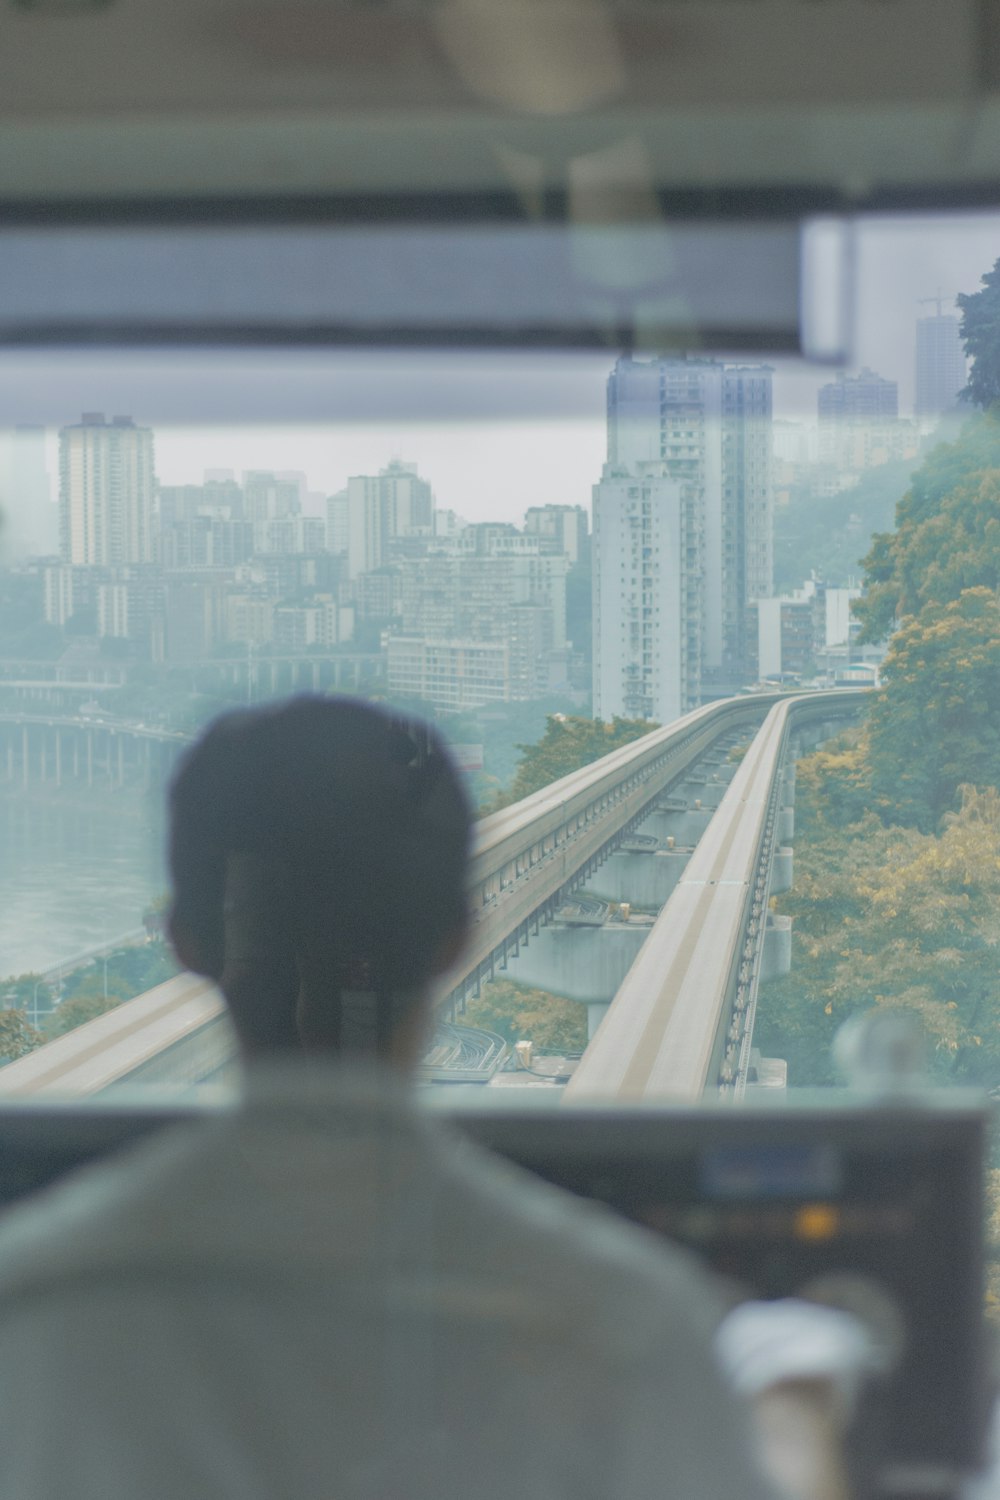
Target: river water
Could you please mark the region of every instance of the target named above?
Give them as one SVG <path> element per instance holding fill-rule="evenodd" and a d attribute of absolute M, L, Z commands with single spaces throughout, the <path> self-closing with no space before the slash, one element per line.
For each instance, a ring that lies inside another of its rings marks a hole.
<path fill-rule="evenodd" d="M 114 791 L 71 785 L 58 792 L 0 787 L 0 978 L 30 971 L 41 971 L 139 926 L 147 903 L 166 889 L 163 843 L 162 794 L 147 794 L 128 787 Z"/>

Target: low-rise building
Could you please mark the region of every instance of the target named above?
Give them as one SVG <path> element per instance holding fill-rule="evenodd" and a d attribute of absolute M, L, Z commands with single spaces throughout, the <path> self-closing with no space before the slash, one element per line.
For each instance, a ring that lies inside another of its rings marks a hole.
<path fill-rule="evenodd" d="M 488 703 L 511 701 L 510 649 L 506 641 L 479 641 L 421 638 L 399 635 L 388 638 L 388 678 L 390 694 L 420 698 L 442 711 L 465 711 Z"/>
<path fill-rule="evenodd" d="M 252 646 L 268 645 L 273 641 L 275 600 L 262 592 L 233 592 L 227 594 L 225 601 L 225 638 L 230 642 Z"/>

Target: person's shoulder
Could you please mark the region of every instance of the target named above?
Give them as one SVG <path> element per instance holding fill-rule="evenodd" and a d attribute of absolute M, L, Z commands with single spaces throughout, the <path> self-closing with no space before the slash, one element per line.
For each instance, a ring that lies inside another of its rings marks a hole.
<path fill-rule="evenodd" d="M 7 1208 L 0 1216 L 0 1312 L 18 1298 L 61 1283 L 107 1273 L 114 1266 L 133 1261 L 169 1240 L 179 1217 L 170 1209 L 190 1181 L 190 1163 L 199 1159 L 207 1127 L 203 1124 L 171 1128 L 108 1158 L 86 1165 Z"/>
<path fill-rule="evenodd" d="M 499 1273 L 504 1264 L 515 1265 L 523 1282 L 555 1305 L 571 1306 L 581 1321 L 615 1326 L 641 1341 L 687 1327 L 699 1338 L 710 1339 L 725 1308 L 717 1283 L 692 1254 L 649 1229 L 632 1224 L 603 1204 L 581 1198 L 545 1182 L 512 1163 L 449 1132 L 447 1174 L 469 1237 L 480 1249 L 482 1264 Z"/>

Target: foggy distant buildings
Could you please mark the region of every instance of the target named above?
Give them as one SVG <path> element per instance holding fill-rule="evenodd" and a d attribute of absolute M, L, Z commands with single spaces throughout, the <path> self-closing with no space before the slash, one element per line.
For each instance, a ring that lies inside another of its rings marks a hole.
<path fill-rule="evenodd" d="M 543 549 L 540 535 L 522 532 L 506 522 L 466 526 L 454 539 L 438 540 L 425 556 L 400 561 L 400 625 L 387 641 L 390 691 L 420 697 L 441 708 L 466 709 L 491 701 L 526 700 L 541 697 L 554 686 L 565 686 L 567 671 L 566 578 L 571 562 L 565 553 Z"/>
<path fill-rule="evenodd" d="M 589 531 L 587 512 L 580 506 L 550 504 L 542 506 L 530 507 L 525 514 L 525 534 L 539 538 L 540 551 L 565 556 L 572 565 L 586 559 Z"/>
<path fill-rule="evenodd" d="M 415 466 L 394 461 L 376 476 L 356 476 L 349 479 L 344 497 L 337 497 L 328 512 L 328 528 L 334 530 L 334 540 L 344 539 L 350 580 L 389 562 L 393 541 L 407 537 L 429 537 L 433 531 L 433 497 L 430 484 L 419 476 Z"/>
<path fill-rule="evenodd" d="M 45 430 L 42 426 L 19 425 L 5 433 L 0 441 L 0 514 L 3 520 L 0 535 L 0 554 L 11 561 L 19 561 L 30 556 L 56 555 L 58 548 L 58 512 L 52 501 L 46 455 Z"/>
<path fill-rule="evenodd" d="M 80 423 L 60 429 L 60 554 L 63 562 L 76 566 L 120 566 L 153 562 L 153 517 L 154 489 L 153 435 L 150 428 L 137 427 L 129 416 L 115 416 L 108 423 L 102 413 L 84 413 Z"/>
<path fill-rule="evenodd" d="M 765 366 L 727 366 L 712 360 L 656 359 L 620 359 L 608 380 L 608 454 L 601 481 L 594 488 L 593 694 L 595 716 L 646 717 L 665 724 L 707 699 L 731 694 L 748 679 L 747 605 L 772 593 L 771 370 Z"/>
<path fill-rule="evenodd" d="M 960 334 L 960 320 L 958 315 L 941 313 L 941 303 L 937 300 L 937 314 L 917 318 L 916 328 L 915 397 L 914 410 L 917 418 L 933 418 L 960 408 L 959 395 L 967 383 L 967 362 Z"/>
<path fill-rule="evenodd" d="M 210 663 L 227 683 L 242 671 L 249 694 L 266 657 L 273 685 L 296 682 L 296 658 L 341 653 L 356 659 L 356 673 L 384 671 L 393 695 L 418 697 L 438 710 L 464 709 L 564 693 L 572 678 L 581 698 L 588 641 L 572 643 L 567 634 L 567 578 L 575 569 L 576 621 L 584 617 L 590 542 L 587 510 L 580 506 L 540 503 L 529 508 L 523 529 L 506 521 L 468 524 L 454 511 L 437 511 L 431 485 L 412 464 L 395 459 L 375 474 L 351 476 L 335 495 L 312 495 L 300 471 L 207 470 L 202 483 L 157 484 L 152 431 L 127 417 L 93 413 L 60 430 L 59 556 L 32 553 L 47 623 L 65 629 L 81 650 L 85 642 L 105 662 Z"/>
<path fill-rule="evenodd" d="M 820 388 L 817 399 L 819 423 L 877 422 L 896 419 L 898 415 L 898 387 L 896 382 L 886 379 L 866 367 L 853 377 L 839 372 L 836 379 Z"/>
<path fill-rule="evenodd" d="M 812 478 L 812 489 L 817 496 L 832 495 L 855 484 L 864 471 L 894 460 L 913 458 L 918 451 L 919 436 L 915 423 L 899 417 L 897 384 L 866 367 L 854 375 L 838 374 L 835 380 L 821 387 L 817 398 L 818 420 L 818 467 Z"/>
<path fill-rule="evenodd" d="M 761 680 L 796 680 L 821 675 L 828 681 L 836 681 L 862 660 L 875 661 L 880 653 L 877 647 L 861 647 L 856 643 L 861 623 L 853 616 L 851 606 L 861 593 L 860 587 L 833 586 L 813 577 L 791 593 L 758 601 L 751 608 L 751 640 L 756 653 L 755 670 Z"/>

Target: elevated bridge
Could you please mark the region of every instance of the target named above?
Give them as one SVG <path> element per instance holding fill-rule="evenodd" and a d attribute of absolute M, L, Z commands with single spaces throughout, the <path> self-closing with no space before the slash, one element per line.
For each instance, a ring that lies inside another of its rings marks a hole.
<path fill-rule="evenodd" d="M 59 786 L 69 777 L 90 786 L 99 785 L 118 787 L 132 780 L 144 785 L 165 781 L 178 754 L 191 737 L 185 733 L 105 715 L 84 716 L 42 711 L 28 712 L 0 711 L 0 781 L 24 787 L 40 782 Z"/>
<path fill-rule="evenodd" d="M 478 824 L 471 874 L 472 935 L 462 966 L 450 976 L 438 1004 L 442 1022 L 459 1020 L 466 997 L 544 930 L 571 892 L 587 881 L 622 844 L 633 841 L 642 824 L 718 740 L 737 731 L 753 741 L 673 896 L 663 909 L 589 1047 L 571 1087 L 578 1096 L 632 1098 L 671 1093 L 693 1096 L 716 1086 L 738 1093 L 745 1083 L 774 852 L 781 834 L 781 787 L 789 735 L 807 724 L 820 734 L 862 705 L 863 690 L 789 696 L 756 694 L 710 705 L 583 768 Z M 175 1057 L 184 1079 L 191 1075 L 183 1054 L 197 1055 L 201 1030 L 216 1034 L 221 1004 L 209 983 L 182 976 L 187 984 L 170 999 L 162 986 L 98 1019 L 102 1025 L 132 1028 L 140 1007 L 156 998 L 160 1050 L 180 1045 Z M 63 1087 L 78 1091 L 76 1051 L 88 1047 L 91 1022 L 0 1071 L 0 1095 Z M 128 1045 L 118 1053 L 117 1076 L 97 1086 L 130 1080 L 129 1045 L 148 1077 L 153 1055 L 140 1026 L 129 1030 Z M 190 1001 L 200 994 L 208 1009 L 192 1027 Z M 162 1034 L 176 1001 L 179 1033 L 173 1039 Z"/>

